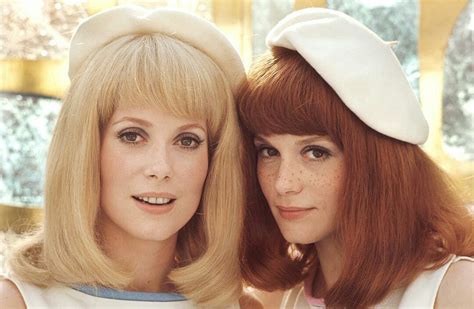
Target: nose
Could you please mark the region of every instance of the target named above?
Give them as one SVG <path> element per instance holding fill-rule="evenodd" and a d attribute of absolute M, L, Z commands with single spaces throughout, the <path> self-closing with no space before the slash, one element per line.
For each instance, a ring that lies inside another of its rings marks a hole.
<path fill-rule="evenodd" d="M 279 195 L 287 195 L 296 194 L 302 191 L 303 187 L 302 180 L 296 175 L 297 171 L 297 167 L 289 161 L 282 160 L 279 168 L 277 177 L 275 183 L 275 189 Z"/>
<path fill-rule="evenodd" d="M 164 180 L 172 178 L 172 167 L 168 153 L 166 147 L 156 147 L 159 149 L 155 149 L 148 154 L 148 159 L 145 166 L 144 173 L 146 177 L 151 179 Z"/>

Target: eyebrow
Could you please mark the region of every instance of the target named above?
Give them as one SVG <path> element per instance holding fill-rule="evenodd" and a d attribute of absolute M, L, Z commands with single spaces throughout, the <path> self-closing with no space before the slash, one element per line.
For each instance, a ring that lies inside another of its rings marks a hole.
<path fill-rule="evenodd" d="M 153 125 L 149 122 L 145 120 L 137 118 L 131 117 L 124 117 L 119 120 L 113 123 L 112 125 L 115 125 L 121 122 L 127 121 L 136 123 L 141 125 L 145 127 L 149 127 Z"/>
<path fill-rule="evenodd" d="M 117 124 L 121 122 L 127 121 L 136 123 L 146 127 L 151 127 L 152 125 L 153 124 L 145 120 L 139 118 L 131 117 L 126 116 L 117 121 L 113 123 L 113 125 Z M 189 123 L 191 124 L 186 124 L 177 128 L 178 131 L 187 130 L 187 129 L 196 128 L 200 129 L 206 132 L 206 131 L 200 124 L 196 123 Z"/>
<path fill-rule="evenodd" d="M 299 145 L 309 144 L 310 143 L 322 141 L 332 142 L 328 137 L 324 136 L 313 136 L 297 141 L 296 144 Z M 260 136 L 256 136 L 254 139 L 254 142 L 259 142 L 268 144 L 272 144 L 269 142 L 264 138 Z"/>
<path fill-rule="evenodd" d="M 311 136 L 313 137 L 306 138 L 295 143 L 298 145 L 310 144 L 311 143 L 324 141 L 328 142 L 332 142 L 328 137 L 324 136 Z"/>
<path fill-rule="evenodd" d="M 263 143 L 270 144 L 267 140 L 262 137 L 258 136 L 255 136 L 254 138 L 254 142 L 258 142 Z"/>
<path fill-rule="evenodd" d="M 206 133 L 207 132 L 205 128 L 203 128 L 200 124 L 196 123 L 189 123 L 191 124 L 186 124 L 182 126 L 178 127 L 177 131 L 181 131 L 194 128 L 200 129 Z"/>

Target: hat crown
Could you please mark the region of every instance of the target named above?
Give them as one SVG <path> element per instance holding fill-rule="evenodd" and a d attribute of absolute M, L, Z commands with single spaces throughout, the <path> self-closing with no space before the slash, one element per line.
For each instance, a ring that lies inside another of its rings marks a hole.
<path fill-rule="evenodd" d="M 114 40 L 122 36 L 133 34 L 145 34 L 162 33 L 182 41 L 194 47 L 209 56 L 223 72 L 234 94 L 241 82 L 245 77 L 245 72 L 243 64 L 238 53 L 222 32 L 211 23 L 200 17 L 183 11 L 171 9 L 161 9 L 149 10 L 138 6 L 126 5 L 116 7 L 103 11 L 88 18 L 81 23 L 76 30 L 71 40 L 69 54 L 69 76 L 72 81 L 87 57 Z"/>
<path fill-rule="evenodd" d="M 353 18 L 341 12 L 322 8 L 311 8 L 294 12 L 282 19 L 269 33 L 266 38 L 266 42 L 269 47 L 277 46 L 295 50 L 319 73 L 334 90 L 349 109 L 357 115 L 366 125 L 383 134 L 413 144 L 421 144 L 425 142 L 428 136 L 428 125 L 424 117 L 417 99 L 409 84 L 398 60 L 388 44 L 378 37 L 375 33 Z"/>

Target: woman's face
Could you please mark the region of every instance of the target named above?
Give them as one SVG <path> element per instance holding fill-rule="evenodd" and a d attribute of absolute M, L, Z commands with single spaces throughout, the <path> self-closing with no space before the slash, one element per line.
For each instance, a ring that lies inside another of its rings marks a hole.
<path fill-rule="evenodd" d="M 134 238 L 145 240 L 162 241 L 174 236 L 190 219 L 196 211 L 200 202 L 202 192 L 208 169 L 208 151 L 207 130 L 205 121 L 173 117 L 159 108 L 119 108 L 115 111 L 102 135 L 100 170 L 101 174 L 101 207 L 102 211 L 101 224 L 111 226 Z"/>
<path fill-rule="evenodd" d="M 313 135 L 309 136 L 283 135 L 257 135 L 254 140 L 258 155 L 257 173 L 260 185 L 274 217 L 285 239 L 289 242 L 303 244 L 314 243 L 325 239 L 333 234 L 335 227 L 335 215 L 338 207 L 344 175 L 344 163 L 342 151 L 326 136 Z"/>

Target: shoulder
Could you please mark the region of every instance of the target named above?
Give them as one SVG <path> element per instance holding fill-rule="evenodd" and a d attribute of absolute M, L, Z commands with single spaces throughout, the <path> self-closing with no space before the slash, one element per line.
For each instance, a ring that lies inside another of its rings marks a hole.
<path fill-rule="evenodd" d="M 278 290 L 276 291 L 270 292 L 259 290 L 254 290 L 253 294 L 256 299 L 262 304 L 262 308 L 280 308 L 285 291 Z"/>
<path fill-rule="evenodd" d="M 262 304 L 256 297 L 249 293 L 244 293 L 239 300 L 239 302 L 240 308 L 245 309 L 262 309 L 264 308 Z"/>
<path fill-rule="evenodd" d="M 467 260 L 460 260 L 449 267 L 440 285 L 436 300 L 436 308 L 443 308 L 452 307 L 459 308 L 474 308 L 474 297 L 472 293 L 474 289 L 474 262 Z"/>
<path fill-rule="evenodd" d="M 23 298 L 15 284 L 13 284 L 10 280 L 6 279 L 0 279 L 0 303 L 6 307 L 4 308 L 26 308 Z"/>

